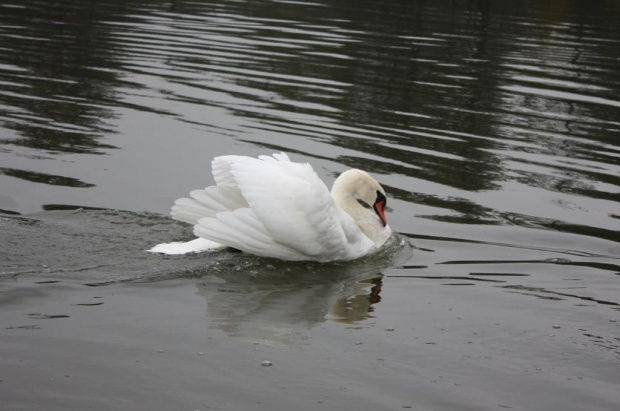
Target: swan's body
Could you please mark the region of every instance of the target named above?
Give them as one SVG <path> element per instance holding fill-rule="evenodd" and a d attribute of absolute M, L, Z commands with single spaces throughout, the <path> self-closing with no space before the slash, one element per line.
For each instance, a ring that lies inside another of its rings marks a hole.
<path fill-rule="evenodd" d="M 384 190 L 368 173 L 355 169 L 349 170 L 340 175 L 334 184 L 331 193 L 309 164 L 291 162 L 285 153 L 257 157 L 229 156 L 216 157 L 212 163 L 212 170 L 216 185 L 190 192 L 191 198 L 177 199 L 170 215 L 175 219 L 193 224 L 195 236 L 201 238 L 188 243 L 161 244 L 148 251 L 178 254 L 193 251 L 201 251 L 229 246 L 251 254 L 288 260 L 309 260 L 320 261 L 353 260 L 379 249 L 391 235 L 391 230 L 385 221 L 384 208 L 386 199 Z M 375 213 L 359 204 L 356 197 L 374 208 Z"/>

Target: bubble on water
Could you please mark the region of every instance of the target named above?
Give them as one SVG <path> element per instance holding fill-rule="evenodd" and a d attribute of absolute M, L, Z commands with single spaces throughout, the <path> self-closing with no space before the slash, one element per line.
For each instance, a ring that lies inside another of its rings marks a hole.
<path fill-rule="evenodd" d="M 385 328 L 385 331 L 392 332 L 390 331 L 395 331 L 395 328 L 391 327 L 387 327 L 389 328 Z"/>
<path fill-rule="evenodd" d="M 198 352 L 198 355 L 204 355 L 204 352 Z"/>
<path fill-rule="evenodd" d="M 262 361 L 261 365 L 264 367 L 269 367 L 273 365 L 271 361 L 265 360 L 266 361 Z"/>
<path fill-rule="evenodd" d="M 165 351 L 160 349 L 159 348 L 158 353 L 162 353 Z"/>
<path fill-rule="evenodd" d="M 361 341 L 357 341 L 356 340 L 355 345 L 362 345 L 362 342 Z"/>

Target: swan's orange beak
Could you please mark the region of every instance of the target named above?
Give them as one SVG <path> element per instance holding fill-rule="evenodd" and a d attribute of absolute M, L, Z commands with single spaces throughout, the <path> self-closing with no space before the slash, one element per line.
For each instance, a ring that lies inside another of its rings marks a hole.
<path fill-rule="evenodd" d="M 384 211 L 387 200 L 384 194 L 379 191 L 377 191 L 377 198 L 373 206 L 374 211 L 375 211 L 381 220 L 383 224 L 384 228 L 387 224 L 387 221 L 385 215 L 385 211 Z"/>

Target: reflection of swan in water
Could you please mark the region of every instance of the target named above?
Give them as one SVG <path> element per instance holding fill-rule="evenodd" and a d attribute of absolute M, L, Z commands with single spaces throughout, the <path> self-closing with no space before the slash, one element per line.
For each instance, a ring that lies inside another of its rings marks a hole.
<path fill-rule="evenodd" d="M 369 317 L 374 308 L 373 305 L 381 301 L 381 289 L 383 284 L 382 275 L 376 277 L 360 280 L 352 284 L 351 292 L 347 293 L 335 301 L 329 308 L 328 318 L 335 322 L 351 323 L 364 320 Z"/>
<path fill-rule="evenodd" d="M 324 264 L 310 262 L 294 263 L 251 257 L 223 262 L 210 269 L 210 275 L 204 276 L 197 284 L 197 294 L 204 296 L 207 302 L 207 312 L 210 328 L 221 330 L 230 335 L 257 341 L 265 341 L 288 344 L 298 342 L 303 339 L 304 331 L 328 321 L 351 323 L 367 319 L 371 314 L 375 303 L 379 302 L 383 276 L 380 271 L 401 261 L 410 256 L 410 248 L 397 237 L 393 244 L 388 245 L 389 250 L 375 258 L 368 257 L 357 262 Z"/>
<path fill-rule="evenodd" d="M 316 276 L 316 282 L 297 283 L 289 282 L 266 283 L 252 281 L 252 277 L 247 277 L 240 281 L 225 281 L 220 277 L 211 276 L 198 283 L 198 294 L 206 298 L 210 327 L 223 331 L 229 335 L 260 341 L 283 343 L 292 343 L 303 338 L 303 332 L 328 320 L 339 322 L 353 322 L 365 320 L 372 310 L 372 306 L 378 299 L 376 283 L 380 284 L 382 275 L 375 274 L 366 278 L 355 278 L 343 281 L 330 280 L 325 276 Z"/>

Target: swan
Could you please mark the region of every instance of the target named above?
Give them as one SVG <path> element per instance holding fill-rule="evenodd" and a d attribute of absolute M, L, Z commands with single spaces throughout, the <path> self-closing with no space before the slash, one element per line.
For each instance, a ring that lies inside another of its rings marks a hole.
<path fill-rule="evenodd" d="M 184 243 L 160 244 L 147 251 L 169 254 L 180 254 L 213 250 L 230 247 L 255 255 L 293 261 L 311 260 L 321 262 L 354 260 L 378 250 L 388 239 L 392 232 L 385 218 L 386 194 L 381 185 L 366 172 L 358 169 L 351 169 L 344 172 L 335 180 L 331 192 L 309 164 L 292 162 L 286 153 L 277 153 L 270 156 L 249 157 L 234 155 L 216 157 L 212 162 L 212 172 L 216 185 L 189 192 L 190 197 L 176 200 L 171 212 L 172 218 L 193 225 L 197 239 Z M 358 202 L 357 198 L 372 208 L 366 208 Z"/>

